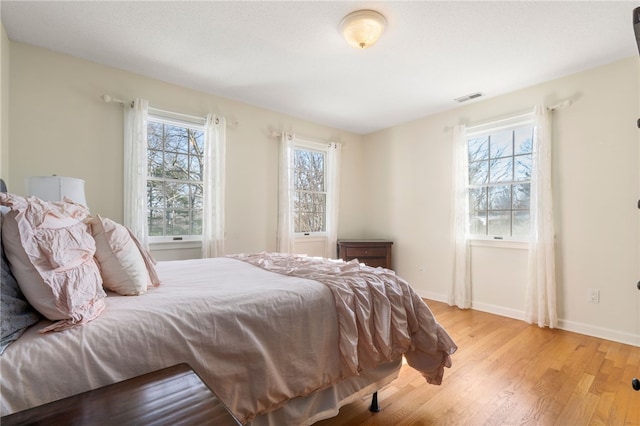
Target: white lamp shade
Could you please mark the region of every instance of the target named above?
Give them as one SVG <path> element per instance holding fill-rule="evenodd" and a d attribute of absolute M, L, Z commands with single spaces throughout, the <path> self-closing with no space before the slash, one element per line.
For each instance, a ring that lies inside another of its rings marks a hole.
<path fill-rule="evenodd" d="M 77 203 L 82 205 L 87 206 L 84 189 L 84 180 L 70 177 L 52 176 L 41 176 L 39 177 L 31 177 L 27 178 L 27 194 L 35 196 L 46 201 L 62 201 L 65 196 Z"/>

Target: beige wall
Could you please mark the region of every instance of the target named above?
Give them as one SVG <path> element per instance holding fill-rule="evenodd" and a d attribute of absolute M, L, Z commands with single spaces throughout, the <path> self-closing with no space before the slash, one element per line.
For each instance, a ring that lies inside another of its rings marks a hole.
<path fill-rule="evenodd" d="M 146 98 L 153 107 L 187 114 L 205 116 L 209 111 L 240 123 L 227 131 L 226 252 L 276 251 L 278 138 L 272 136 L 273 131 L 293 131 L 300 135 L 323 140 L 343 142 L 343 155 L 340 227 L 341 234 L 360 236 L 363 230 L 362 219 L 359 213 L 364 200 L 361 191 L 362 136 L 340 131 L 274 112 L 221 98 L 16 42 L 11 42 L 10 78 L 11 144 L 10 191 L 24 194 L 24 179 L 29 176 L 57 174 L 85 179 L 87 201 L 92 212 L 121 222 L 123 217 L 122 189 L 123 185 L 123 112 L 121 106 L 105 103 L 99 97 L 105 93 L 119 99 Z M 191 257 L 193 253 L 183 252 L 177 257 Z M 163 253 L 154 253 L 161 260 L 166 258 Z"/>
<path fill-rule="evenodd" d="M 0 21 L 0 176 L 9 184 L 8 180 L 9 166 L 9 82 L 10 44 L 3 24 Z"/>
<path fill-rule="evenodd" d="M 381 234 L 394 239 L 394 268 L 425 296 L 445 301 L 452 275 L 451 212 L 451 184 L 452 126 L 460 123 L 473 124 L 529 110 L 537 103 L 553 104 L 567 98 L 575 99 L 575 105 L 553 112 L 554 162 L 553 173 L 556 209 L 558 304 L 561 327 L 640 345 L 640 295 L 635 286 L 640 277 L 640 229 L 636 202 L 640 197 L 639 152 L 640 132 L 635 125 L 640 114 L 638 58 L 634 57 L 625 60 L 495 98 L 482 101 L 366 136 L 365 164 L 371 182 L 368 211 L 378 213 L 367 220 L 367 234 Z M 473 304 L 476 308 L 522 318 L 527 262 L 527 249 L 505 247 L 503 243 L 494 247 L 476 246 L 472 248 Z M 600 304 L 587 303 L 588 288 L 600 289 Z"/>

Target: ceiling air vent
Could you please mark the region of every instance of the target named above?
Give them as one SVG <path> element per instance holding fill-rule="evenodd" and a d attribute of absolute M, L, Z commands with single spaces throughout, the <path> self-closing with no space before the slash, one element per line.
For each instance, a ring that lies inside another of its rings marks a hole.
<path fill-rule="evenodd" d="M 454 100 L 461 103 L 464 102 L 477 98 L 482 96 L 482 93 L 478 92 L 470 94 L 457 98 L 454 99 Z"/>

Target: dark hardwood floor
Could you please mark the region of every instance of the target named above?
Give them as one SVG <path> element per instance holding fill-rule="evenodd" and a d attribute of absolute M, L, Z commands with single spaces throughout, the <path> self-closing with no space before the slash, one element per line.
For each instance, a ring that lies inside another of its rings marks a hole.
<path fill-rule="evenodd" d="M 337 417 L 316 423 L 317 426 L 358 425 L 629 425 L 640 425 L 640 392 L 632 390 L 631 381 L 633 377 L 640 377 L 640 348 L 565 331 L 544 329 L 516 320 L 472 310 L 460 310 L 439 302 L 427 301 L 439 322 L 449 331 L 459 347 L 453 358 L 453 368 L 445 370 L 445 378 L 441 386 L 428 385 L 419 373 L 404 364 L 397 379 L 379 392 L 380 413 L 369 413 L 368 408 L 370 397 L 343 407 Z"/>

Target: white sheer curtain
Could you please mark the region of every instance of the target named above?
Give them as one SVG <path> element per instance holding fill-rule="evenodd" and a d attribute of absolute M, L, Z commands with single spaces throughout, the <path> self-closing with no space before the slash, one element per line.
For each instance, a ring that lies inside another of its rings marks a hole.
<path fill-rule="evenodd" d="M 530 199 L 531 207 L 528 275 L 525 304 L 525 320 L 530 323 L 536 323 L 541 327 L 548 326 L 554 329 L 557 325 L 555 263 L 555 238 L 553 214 L 552 171 L 551 113 L 544 106 L 540 105 L 534 108 L 534 139 Z"/>
<path fill-rule="evenodd" d="M 147 210 L 146 196 L 147 154 L 147 133 L 148 101 L 143 99 L 135 99 L 130 107 L 125 104 L 124 111 L 124 225 L 128 226 L 144 247 L 148 247 Z"/>
<path fill-rule="evenodd" d="M 224 117 L 219 117 L 209 114 L 206 118 L 204 137 L 205 151 L 203 184 L 203 223 L 202 258 L 224 256 L 225 226 L 224 204 L 225 196 L 225 168 L 226 146 L 226 121 Z"/>
<path fill-rule="evenodd" d="M 292 162 L 294 135 L 283 132 L 281 136 L 279 151 L 279 170 L 278 219 L 277 242 L 277 251 L 283 253 L 294 253 L 295 249 L 295 238 L 291 216 L 291 207 L 292 199 L 291 195 L 292 171 L 291 167 Z"/>
<path fill-rule="evenodd" d="M 467 191 L 468 179 L 468 151 L 465 125 L 456 125 L 453 130 L 454 144 L 453 177 L 453 198 L 452 202 L 453 222 L 454 254 L 454 263 L 453 280 L 448 299 L 449 305 L 465 309 L 471 308 L 471 263 L 469 242 L 468 238 L 469 232 L 469 199 Z"/>
<path fill-rule="evenodd" d="M 331 142 L 327 160 L 328 171 L 327 176 L 327 190 L 328 194 L 327 205 L 327 240 L 325 252 L 325 257 L 332 258 L 337 258 L 337 239 L 339 211 L 340 177 L 341 151 L 341 144 Z"/>

